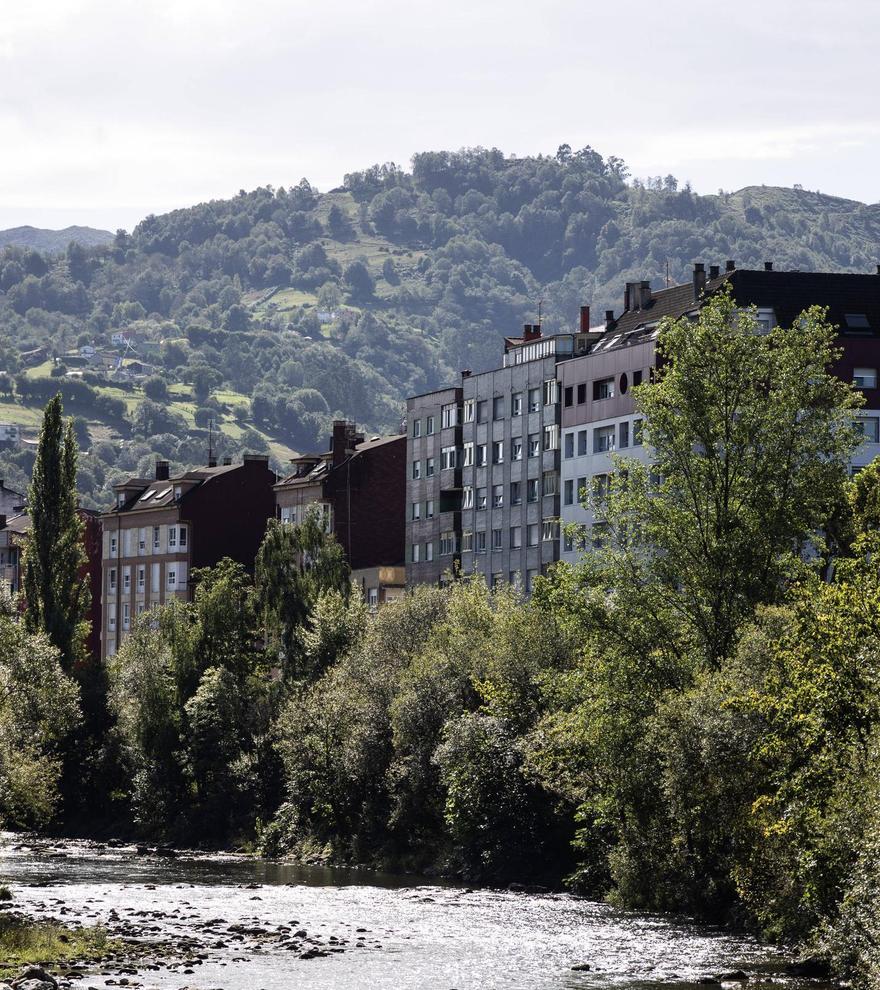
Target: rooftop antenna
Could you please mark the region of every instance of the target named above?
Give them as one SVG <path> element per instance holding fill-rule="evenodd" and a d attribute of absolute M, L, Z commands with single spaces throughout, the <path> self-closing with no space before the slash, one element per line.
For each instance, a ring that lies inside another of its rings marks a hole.
<path fill-rule="evenodd" d="M 213 416 L 209 418 L 209 427 L 208 450 L 208 464 L 211 465 L 214 459 L 213 448 Z"/>
<path fill-rule="evenodd" d="M 537 322 L 540 327 L 542 323 L 542 314 L 543 298 L 539 298 L 538 302 L 537 315 Z"/>
<path fill-rule="evenodd" d="M 667 257 L 666 262 L 666 288 L 668 288 L 670 284 L 669 271 L 669 261 Z"/>

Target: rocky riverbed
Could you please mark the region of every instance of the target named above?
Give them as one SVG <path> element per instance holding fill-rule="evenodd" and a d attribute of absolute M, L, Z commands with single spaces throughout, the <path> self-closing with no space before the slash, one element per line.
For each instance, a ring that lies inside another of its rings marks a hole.
<path fill-rule="evenodd" d="M 319 990 L 367 988 L 453 990 L 543 990 L 616 985 L 626 987 L 717 985 L 817 984 L 787 974 L 790 958 L 751 939 L 700 928 L 685 920 L 625 913 L 573 896 L 426 885 L 418 880 L 358 871 L 268 863 L 243 856 L 214 856 L 84 842 L 56 844 L 7 836 L 0 838 L 0 881 L 12 889 L 14 909 L 40 920 L 52 920 L 69 927 L 102 926 L 113 950 L 74 960 L 47 973 L 62 988 L 134 987 L 161 990 L 287 990 L 291 987 Z M 14 990 L 49 990 L 30 980 Z"/>

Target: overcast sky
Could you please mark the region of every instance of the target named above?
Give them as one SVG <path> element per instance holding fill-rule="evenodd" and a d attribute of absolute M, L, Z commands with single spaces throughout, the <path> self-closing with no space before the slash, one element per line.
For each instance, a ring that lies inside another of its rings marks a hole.
<path fill-rule="evenodd" d="M 552 153 L 562 142 L 625 158 L 635 176 L 673 173 L 703 193 L 758 183 L 794 185 L 875 203 L 880 199 L 880 76 L 877 69 L 880 5 L 876 0 L 742 0 L 727 2 L 548 0 L 181 0 L 5 0 L 0 11 L 0 229 L 25 223 L 59 228 L 72 223 L 129 229 L 143 216 L 265 184 L 290 185 L 305 176 L 321 190 L 339 184 L 345 172 L 388 160 L 405 165 L 414 152 L 482 145 L 517 154 Z"/>

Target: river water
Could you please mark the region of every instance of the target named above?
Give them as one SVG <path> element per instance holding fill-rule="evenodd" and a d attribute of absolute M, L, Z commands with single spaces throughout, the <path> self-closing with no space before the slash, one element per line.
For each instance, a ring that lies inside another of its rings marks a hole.
<path fill-rule="evenodd" d="M 556 894 L 536 895 L 462 887 L 362 871 L 269 863 L 244 857 L 185 855 L 172 859 L 136 855 L 133 849 L 109 849 L 90 843 L 30 843 L 0 835 L 0 881 L 11 885 L 17 906 L 37 916 L 52 916 L 69 923 L 99 924 L 180 945 L 181 963 L 129 976 L 130 985 L 160 988 L 222 988 L 226 990 L 393 990 L 573 990 L 608 986 L 638 988 L 693 985 L 702 978 L 740 969 L 750 974 L 749 986 L 779 981 L 785 957 L 752 939 L 702 928 L 683 919 L 623 912 L 579 897 Z M 81 987 L 118 986 L 119 974 L 109 971 L 79 981 Z M 315 958 L 302 958 L 312 946 L 328 952 Z M 586 963 L 589 971 L 573 970 Z"/>

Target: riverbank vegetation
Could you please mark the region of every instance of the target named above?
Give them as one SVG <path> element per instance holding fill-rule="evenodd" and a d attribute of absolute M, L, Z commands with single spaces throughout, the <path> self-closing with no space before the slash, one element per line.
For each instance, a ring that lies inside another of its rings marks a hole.
<path fill-rule="evenodd" d="M 121 950 L 122 944 L 110 939 L 102 927 L 73 928 L 49 921 L 34 921 L 14 912 L 0 913 L 0 980 L 10 980 L 21 977 L 23 968 L 33 965 L 54 967 L 75 961 L 99 959 L 107 953 Z"/>
<path fill-rule="evenodd" d="M 350 590 L 341 550 L 312 517 L 298 530 L 272 522 L 252 576 L 231 561 L 197 574 L 193 603 L 167 605 L 140 620 L 108 667 L 108 730 L 82 751 L 57 744 L 76 722 L 76 691 L 49 641 L 3 618 L 0 676 L 26 678 L 18 656 L 43 649 L 43 680 L 31 686 L 44 778 L 104 780 L 101 815 L 168 842 L 217 844 L 257 840 L 266 856 L 318 854 L 334 860 L 433 871 L 485 882 L 565 882 L 580 892 L 644 910 L 680 911 L 800 943 L 826 954 L 861 986 L 880 979 L 880 891 L 878 884 L 880 801 L 880 465 L 848 478 L 848 462 L 860 439 L 851 422 L 862 397 L 826 371 L 834 359 L 833 333 L 820 310 L 808 310 L 791 329 L 758 333 L 754 313 L 736 313 L 729 297 L 707 304 L 698 320 L 663 324 L 657 379 L 636 389 L 654 464 L 618 457 L 613 475 L 583 494 L 591 522 L 573 535 L 586 550 L 579 565 L 553 567 L 526 601 L 516 585 L 490 589 L 474 578 L 418 589 L 373 615 Z M 9 688 L 0 694 L 0 773 L 13 778 L 30 708 Z M 28 775 L 18 770 L 19 805 L 0 805 L 0 814 L 14 824 L 27 821 Z M 83 803 L 63 788 L 58 823 Z M 69 709 L 68 723 L 46 719 L 48 708 Z M 50 814 L 48 796 L 29 810 Z"/>

